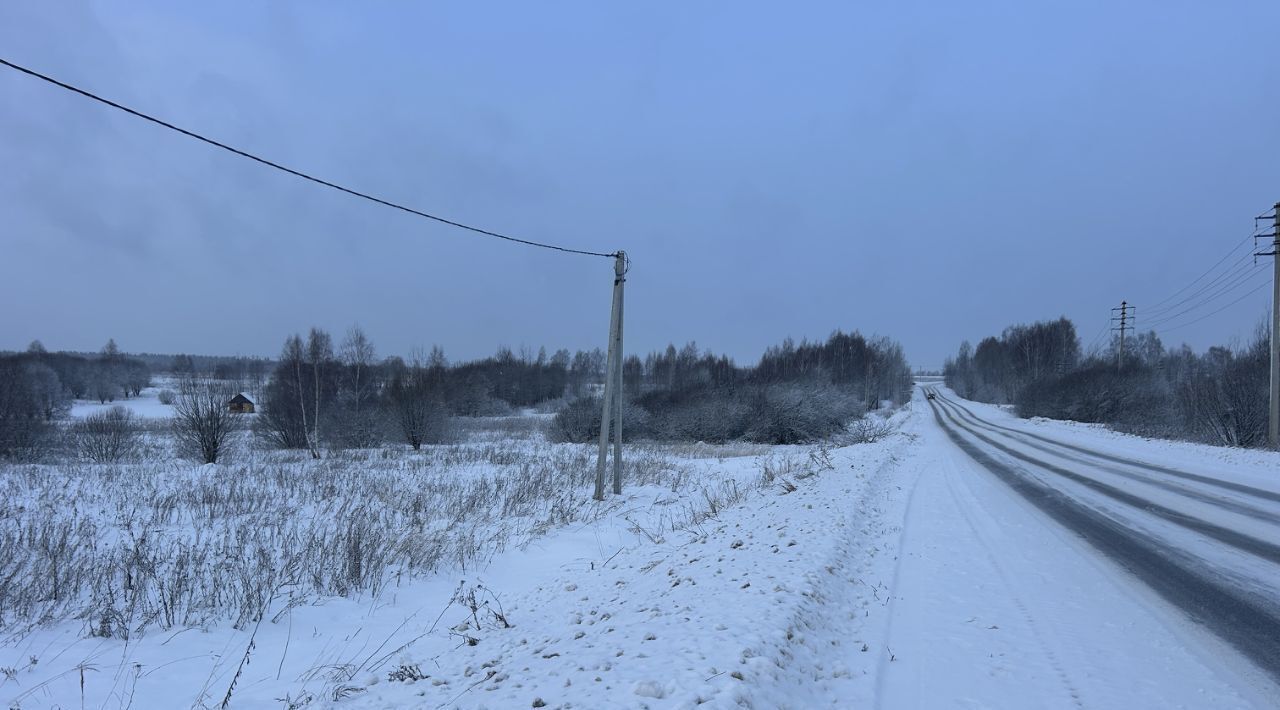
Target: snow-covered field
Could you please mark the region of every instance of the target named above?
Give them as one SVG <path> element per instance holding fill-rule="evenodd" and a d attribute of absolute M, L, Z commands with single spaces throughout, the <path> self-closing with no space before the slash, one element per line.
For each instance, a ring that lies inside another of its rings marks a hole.
<path fill-rule="evenodd" d="M 228 707 L 879 708 L 1266 708 L 1280 693 L 1270 676 L 1150 587 L 1023 499 L 949 439 L 922 397 L 893 417 L 899 432 L 881 440 L 842 448 L 678 445 L 628 446 L 627 491 L 600 504 L 591 501 L 592 448 L 545 443 L 536 424 L 518 417 L 471 422 L 465 443 L 414 452 L 345 452 L 315 463 L 298 456 L 262 453 L 225 466 L 10 467 L 3 470 L 4 531 L 42 541 L 19 575 L 6 566 L 5 634 L 0 656 L 0 700 L 21 708 L 54 707 Z M 994 408 L 964 403 L 988 421 L 1137 459 L 1220 472 L 1226 481 L 1274 487 L 1277 455 L 1144 440 L 1066 423 L 1019 421 Z M 74 521 L 62 554 L 58 524 Z M 1280 579 L 1260 592 L 1280 599 Z"/>
<path fill-rule="evenodd" d="M 772 632 L 813 597 L 818 572 L 846 564 L 832 558 L 831 530 L 862 515 L 841 502 L 883 471 L 904 438 L 828 451 L 819 447 L 648 445 L 628 446 L 626 495 L 597 503 L 589 499 L 595 454 L 590 447 L 547 444 L 535 428 L 505 422 L 477 427 L 466 443 L 424 449 L 338 452 L 317 463 L 295 454 L 247 451 L 227 465 L 167 463 L 91 466 L 8 466 L 0 470 L 0 572 L 5 580 L 1 602 L 0 700 L 18 707 L 124 707 L 214 707 L 230 696 L 230 707 L 326 706 L 333 703 L 417 704 L 425 692 L 433 702 L 501 706 L 564 702 L 568 665 L 594 673 L 567 697 L 626 702 L 735 692 L 765 680 L 761 665 L 789 643 Z M 537 646 L 543 667 L 523 666 L 523 651 Z M 654 589 L 674 590 L 679 598 L 665 604 Z M 674 661 L 683 653 L 682 672 L 653 663 Z"/>
<path fill-rule="evenodd" d="M 121 406 L 133 412 L 135 416 L 145 419 L 165 419 L 173 417 L 173 406 L 160 403 L 159 394 L 164 390 L 177 391 L 177 383 L 170 378 L 158 377 L 153 379 L 153 385 L 143 389 L 137 397 L 122 398 L 112 402 L 102 403 L 95 400 L 83 399 L 75 400 L 72 404 L 70 414 L 72 418 L 82 418 L 91 414 L 109 409 L 115 406 Z"/>

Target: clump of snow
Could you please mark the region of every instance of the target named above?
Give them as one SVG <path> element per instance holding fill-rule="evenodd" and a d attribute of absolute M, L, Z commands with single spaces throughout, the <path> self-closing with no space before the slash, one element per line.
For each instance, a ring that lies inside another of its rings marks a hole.
<path fill-rule="evenodd" d="M 657 699 L 662 699 L 668 694 L 662 684 L 652 680 L 638 681 L 633 688 L 633 694 L 642 697 Z"/>

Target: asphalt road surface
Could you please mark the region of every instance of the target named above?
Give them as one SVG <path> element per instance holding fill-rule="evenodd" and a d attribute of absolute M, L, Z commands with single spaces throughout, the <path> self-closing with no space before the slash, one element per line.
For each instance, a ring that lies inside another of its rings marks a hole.
<path fill-rule="evenodd" d="M 1006 427 L 984 419 L 937 388 L 926 387 L 934 416 L 949 438 L 967 455 L 1044 514 L 1077 535 L 1188 616 L 1244 655 L 1275 681 L 1280 682 L 1280 525 L 1280 494 L 1202 471 L 1184 470 L 1126 458 L 1041 434 Z"/>

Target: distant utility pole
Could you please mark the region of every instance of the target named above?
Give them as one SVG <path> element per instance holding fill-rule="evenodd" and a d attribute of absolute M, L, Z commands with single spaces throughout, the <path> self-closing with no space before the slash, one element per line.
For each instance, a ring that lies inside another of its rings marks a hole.
<path fill-rule="evenodd" d="M 1276 203 L 1274 207 L 1273 222 L 1273 233 L 1259 237 L 1272 237 L 1271 252 L 1256 252 L 1255 256 L 1273 256 L 1273 299 L 1271 311 L 1270 387 L 1269 394 L 1269 418 L 1268 441 L 1271 447 L 1280 449 L 1280 203 Z"/>
<path fill-rule="evenodd" d="M 1118 323 L 1111 328 L 1112 332 L 1119 331 L 1119 344 L 1117 356 L 1117 367 L 1122 368 L 1126 332 L 1134 329 L 1133 324 L 1136 320 L 1136 307 L 1127 305 L 1127 301 L 1123 301 L 1120 307 L 1111 309 L 1113 314 L 1111 320 L 1113 324 Z M 1114 315 L 1118 310 L 1119 316 Z"/>
<path fill-rule="evenodd" d="M 613 490 L 615 494 L 621 494 L 622 448 L 622 413 L 623 313 L 623 287 L 629 262 L 625 253 L 620 251 L 615 258 L 615 275 L 604 388 L 602 414 L 594 498 L 598 501 L 604 500 L 606 462 L 609 445 L 610 426 L 616 419 L 614 445 Z"/>

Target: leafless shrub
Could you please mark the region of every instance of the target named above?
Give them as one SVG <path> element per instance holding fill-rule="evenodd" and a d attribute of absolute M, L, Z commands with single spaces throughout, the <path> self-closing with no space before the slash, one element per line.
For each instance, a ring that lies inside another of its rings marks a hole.
<path fill-rule="evenodd" d="M 161 389 L 158 394 L 158 399 L 161 404 L 168 405 L 173 405 L 176 400 L 176 395 L 171 389 Z"/>
<path fill-rule="evenodd" d="M 135 454 L 138 448 L 139 434 L 135 415 L 123 406 L 114 406 L 108 409 L 90 414 L 70 427 L 75 452 L 83 460 L 93 463 L 112 463 L 121 461 Z"/>
<path fill-rule="evenodd" d="M 228 402 L 234 393 L 228 389 L 211 382 L 188 380 L 182 387 L 175 406 L 174 431 L 179 448 L 184 454 L 204 463 L 216 463 L 225 452 L 234 435 L 241 429 L 241 415 L 230 410 Z"/>
<path fill-rule="evenodd" d="M 896 427 L 888 420 L 875 415 L 867 415 L 855 421 L 849 426 L 846 441 L 851 444 L 874 443 L 885 438 L 896 431 Z"/>
<path fill-rule="evenodd" d="M 586 443 L 599 436 L 602 414 L 602 399 L 588 396 L 578 398 L 569 403 L 555 416 L 549 434 L 554 441 L 581 443 Z M 624 424 L 626 419 L 624 414 Z"/>

